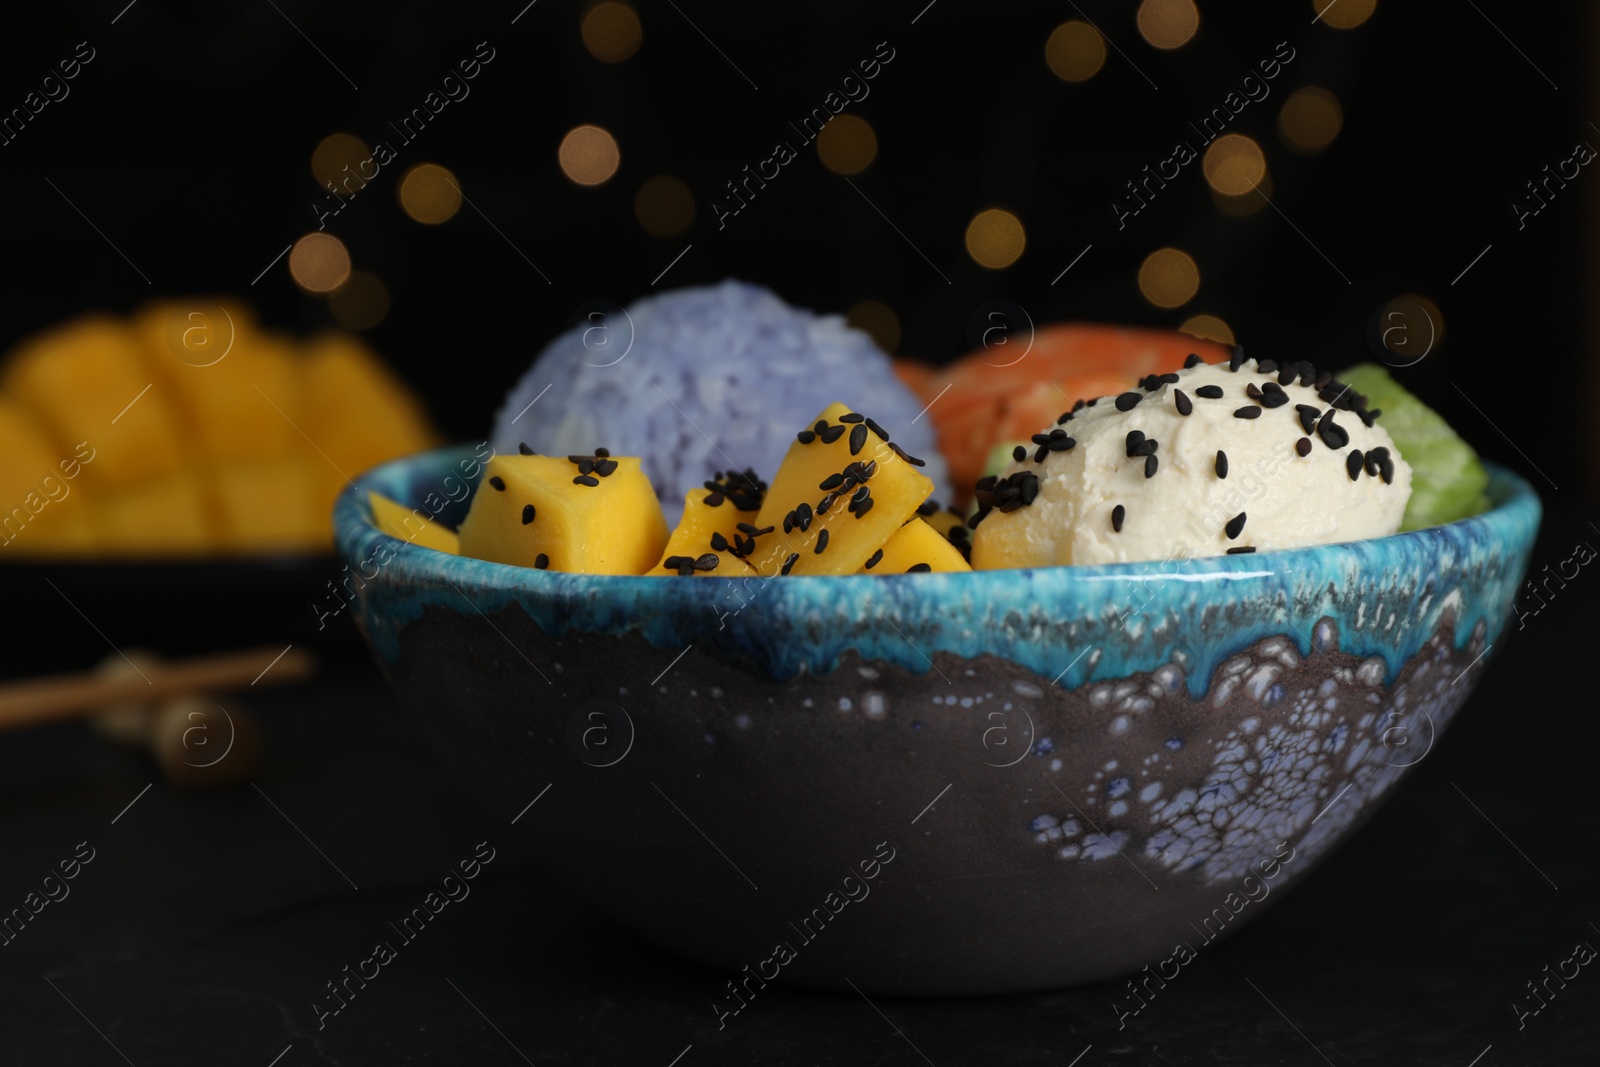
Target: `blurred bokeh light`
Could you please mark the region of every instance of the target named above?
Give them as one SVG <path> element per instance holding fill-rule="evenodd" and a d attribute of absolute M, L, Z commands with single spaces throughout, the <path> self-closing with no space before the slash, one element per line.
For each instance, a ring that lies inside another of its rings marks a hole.
<path fill-rule="evenodd" d="M 1062 80 L 1073 83 L 1083 82 L 1094 76 L 1103 66 L 1107 55 L 1104 41 L 1099 31 L 1085 21 L 1071 20 L 1057 26 L 1048 39 L 1045 48 L 1046 61 L 1053 73 Z"/>
<path fill-rule="evenodd" d="M 642 31 L 638 16 L 631 6 L 611 0 L 606 0 L 588 9 L 582 18 L 581 33 L 585 47 L 595 58 L 611 63 L 620 63 L 631 57 L 640 48 Z"/>
<path fill-rule="evenodd" d="M 380 278 L 364 271 L 353 271 L 345 282 L 329 297 L 329 309 L 335 320 L 346 329 L 362 331 L 375 327 L 387 317 L 391 306 L 388 290 Z"/>
<path fill-rule="evenodd" d="M 559 146 L 558 157 L 561 168 L 569 179 L 580 185 L 593 186 L 603 184 L 616 174 L 620 161 L 620 152 L 615 140 L 606 129 L 585 123 L 568 132 Z"/>
<path fill-rule="evenodd" d="M 1376 6 L 1376 0 L 1312 0 L 1312 6 L 1320 15 L 1320 21 L 1332 27 L 1340 29 L 1350 29 L 1361 25 L 1373 14 Z"/>
<path fill-rule="evenodd" d="M 845 113 L 834 118 L 823 127 L 816 141 L 817 150 L 823 163 L 829 170 L 842 175 L 853 175 L 863 170 L 873 162 L 877 153 L 877 138 L 870 123 L 856 115 Z"/>
<path fill-rule="evenodd" d="M 1202 167 L 1207 181 L 1214 190 L 1226 196 L 1242 196 L 1255 188 L 1266 174 L 1266 162 L 1260 146 L 1251 138 L 1242 134 L 1230 133 L 1219 138 L 1210 145 L 1203 158 Z"/>
<path fill-rule="evenodd" d="M 1193 0 L 1144 0 L 1137 11 L 1137 23 L 1140 33 L 1151 46 L 1164 50 L 1172 50 L 1180 48 L 1191 40 L 1199 27 L 1200 14 Z"/>
<path fill-rule="evenodd" d="M 359 181 L 353 188 L 359 188 L 366 180 L 361 174 L 360 164 L 371 161 L 372 155 L 366 144 L 355 136 L 342 132 L 328 135 L 316 146 L 311 159 L 311 169 L 319 185 L 326 187 L 329 183 L 342 190 L 341 182 L 353 176 Z"/>
<path fill-rule="evenodd" d="M 453 173 L 443 166 L 431 163 L 421 163 L 410 168 L 403 176 L 398 189 L 398 196 L 403 209 L 415 221 L 427 224 L 439 224 L 448 220 L 458 212 L 462 201 L 459 185 Z"/>
<path fill-rule="evenodd" d="M 671 237 L 681 233 L 689 227 L 695 217 L 695 200 L 692 192 L 683 181 L 673 175 L 657 175 L 644 182 L 637 191 L 634 204 L 636 217 L 646 231 L 657 237 Z"/>
<path fill-rule="evenodd" d="M 1180 307 L 1194 297 L 1200 285 L 1200 273 L 1193 258 L 1179 249 L 1167 247 L 1154 251 L 1143 261 L 1138 274 L 1139 289 L 1144 298 L 1158 307 L 1169 308 Z"/>
<path fill-rule="evenodd" d="M 303 236 L 294 243 L 288 257 L 288 265 L 292 278 L 303 289 L 312 293 L 323 294 L 331 292 L 343 284 L 351 274 L 351 261 L 348 251 L 342 241 L 328 233 L 312 232 Z"/>
<path fill-rule="evenodd" d="M 893 354 L 897 351 L 902 334 L 899 318 L 891 308 L 882 302 L 871 300 L 864 300 L 853 306 L 846 315 L 847 324 L 869 334 L 884 352 Z"/>
<path fill-rule="evenodd" d="M 1334 94 L 1319 86 L 1307 86 L 1296 91 L 1285 102 L 1280 112 L 1278 123 L 1280 139 L 1291 150 L 1304 155 L 1314 154 L 1327 148 L 1339 135 L 1343 121 L 1342 107 Z"/>
<path fill-rule="evenodd" d="M 982 266 L 992 269 L 1001 269 L 1011 266 L 1022 254 L 1026 244 L 1026 234 L 1023 225 L 1016 215 L 1003 209 L 991 208 L 980 212 L 969 223 L 965 236 L 966 248 L 972 259 Z"/>
<path fill-rule="evenodd" d="M 1227 322 L 1217 316 L 1209 314 L 1197 314 L 1188 318 L 1178 327 L 1179 331 L 1197 338 L 1230 345 L 1237 343 L 1233 331 Z"/>

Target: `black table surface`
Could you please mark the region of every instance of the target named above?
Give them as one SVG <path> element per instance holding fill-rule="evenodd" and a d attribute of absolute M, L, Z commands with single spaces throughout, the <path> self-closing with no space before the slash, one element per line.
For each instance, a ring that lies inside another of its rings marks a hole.
<path fill-rule="evenodd" d="M 477 1063 L 486 1064 L 935 1064 L 1411 1064 L 1459 1067 L 1600 1062 L 1600 976 L 1577 964 L 1600 939 L 1593 819 L 1597 720 L 1584 683 L 1597 578 L 1581 572 L 1508 628 L 1481 685 L 1451 727 L 1361 833 L 1244 930 L 1209 949 L 1120 1025 L 1114 1003 L 1131 1003 L 1121 982 L 1006 998 L 919 1000 L 768 987 L 721 1030 L 709 1001 L 728 976 L 676 959 L 618 926 L 544 870 L 507 811 L 485 811 L 424 744 L 366 659 L 333 657 L 316 682 L 251 694 L 268 750 L 255 782 L 197 793 L 166 786 L 148 758 L 97 742 L 80 723 L 13 733 L 0 740 L 0 915 L 20 906 L 60 861 L 94 850 L 67 889 L 0 948 L 0 1065 Z M 388 931 L 482 841 L 495 853 L 481 875 L 410 943 Z M 1554 573 L 1579 542 L 1600 542 L 1586 515 L 1549 515 L 1531 569 Z M 399 955 L 333 1016 L 327 987 L 385 939 Z M 108 650 L 84 627 L 85 661 Z"/>

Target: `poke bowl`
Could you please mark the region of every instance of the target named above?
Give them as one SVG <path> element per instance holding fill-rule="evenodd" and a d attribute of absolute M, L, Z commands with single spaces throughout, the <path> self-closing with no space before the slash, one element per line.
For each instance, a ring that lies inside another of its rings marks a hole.
<path fill-rule="evenodd" d="M 342 495 L 334 512 L 338 550 L 357 580 L 355 615 L 381 669 L 443 759 L 559 874 L 621 923 L 667 949 L 727 972 L 707 993 L 731 1012 L 767 980 L 894 994 L 959 995 L 1042 989 L 1111 978 L 1195 952 L 1252 920 L 1361 825 L 1435 742 L 1472 690 L 1508 620 L 1540 519 L 1538 496 L 1515 473 L 1491 467 L 1490 509 L 1457 522 L 1369 540 L 1181 561 L 842 577 L 664 579 L 537 570 L 447 554 L 391 538 L 374 524 L 367 490 L 415 507 L 444 483 L 460 485 L 438 518 L 452 524 L 465 515 L 481 469 L 469 448 L 425 452 L 375 468 Z"/>

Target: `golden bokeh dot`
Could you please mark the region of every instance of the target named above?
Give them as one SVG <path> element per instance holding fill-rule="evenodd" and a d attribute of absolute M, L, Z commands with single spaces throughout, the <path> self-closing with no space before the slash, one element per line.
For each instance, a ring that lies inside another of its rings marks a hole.
<path fill-rule="evenodd" d="M 574 128 L 565 135 L 558 149 L 558 158 L 561 168 L 569 179 L 580 185 L 593 186 L 603 184 L 615 175 L 620 163 L 620 154 L 616 141 L 608 131 L 598 126 L 585 124 Z"/>
<path fill-rule="evenodd" d="M 460 209 L 462 197 L 458 182 L 452 172 L 443 166 L 431 163 L 419 163 L 405 172 L 398 187 L 398 196 L 403 209 L 414 221 L 427 224 L 440 224 L 452 218 Z"/>
<path fill-rule="evenodd" d="M 1103 66 L 1107 54 L 1104 40 L 1098 30 L 1086 22 L 1071 20 L 1058 25 L 1048 38 L 1045 48 L 1047 64 L 1057 77 L 1067 82 L 1078 83 L 1093 77 Z"/>
<path fill-rule="evenodd" d="M 1210 195 L 1214 205 L 1224 214 L 1234 217 L 1246 217 L 1255 214 L 1265 208 L 1274 191 L 1271 173 L 1268 171 L 1251 191 L 1238 196 L 1229 196 L 1210 189 Z"/>
<path fill-rule="evenodd" d="M 1199 339 L 1207 340 L 1227 345 L 1232 345 L 1237 343 L 1232 330 L 1226 321 L 1217 316 L 1209 314 L 1197 314 L 1187 319 L 1178 327 L 1179 331 Z"/>
<path fill-rule="evenodd" d="M 1203 171 L 1210 186 L 1218 192 L 1228 196 L 1240 196 L 1249 192 L 1257 186 L 1266 173 L 1266 162 L 1260 146 L 1251 138 L 1243 134 L 1231 133 L 1217 139 L 1208 147 L 1202 162 Z"/>
<path fill-rule="evenodd" d="M 1382 310 L 1378 325 L 1382 344 L 1407 365 L 1422 358 L 1442 342 L 1445 332 L 1444 318 L 1437 304 L 1426 296 L 1416 293 L 1406 293 L 1389 301 Z"/>
<path fill-rule="evenodd" d="M 639 48 L 642 37 L 640 21 L 634 9 L 628 4 L 606 0 L 588 9 L 582 18 L 581 33 L 585 47 L 596 58 L 609 63 L 620 63 L 631 57 Z"/>
<path fill-rule="evenodd" d="M 874 129 L 865 119 L 849 113 L 836 116 L 824 126 L 816 140 L 817 150 L 822 162 L 829 170 L 842 175 L 853 175 L 865 169 L 874 161 L 878 147 Z"/>
<path fill-rule="evenodd" d="M 1163 50 L 1177 49 L 1188 43 L 1197 31 L 1200 19 L 1199 12 L 1193 0 L 1143 0 L 1137 12 L 1137 23 L 1140 33 L 1150 45 Z"/>
<path fill-rule="evenodd" d="M 1348 29 L 1357 27 L 1366 22 L 1375 11 L 1376 0 L 1312 0 L 1313 9 L 1318 12 L 1320 21 L 1336 29 Z"/>
<path fill-rule="evenodd" d="M 1166 246 L 1153 252 L 1142 263 L 1137 277 L 1141 294 L 1152 304 L 1165 308 L 1180 307 L 1194 297 L 1200 285 L 1200 273 L 1194 259 L 1181 250 Z"/>
<path fill-rule="evenodd" d="M 342 189 L 342 184 L 354 178 L 356 183 L 353 188 L 360 188 L 370 177 L 361 175 L 361 164 L 370 162 L 372 158 L 371 152 L 365 143 L 355 136 L 342 132 L 328 135 L 316 146 L 311 159 L 311 169 L 319 185 L 325 187 L 331 183 L 337 189 Z"/>
<path fill-rule="evenodd" d="M 377 276 L 361 271 L 353 271 L 345 283 L 330 296 L 329 304 L 331 313 L 336 321 L 346 329 L 360 331 L 371 329 L 383 321 L 390 309 L 390 297 L 386 286 Z"/>
<path fill-rule="evenodd" d="M 345 245 L 338 238 L 323 232 L 313 232 L 305 235 L 294 243 L 288 257 L 288 267 L 295 282 L 306 291 L 319 294 L 332 292 L 345 282 L 351 272 L 351 260 Z"/>
<path fill-rule="evenodd" d="M 1343 114 L 1340 102 L 1334 94 L 1320 87 L 1310 86 L 1297 90 L 1285 102 L 1277 119 L 1280 138 L 1292 151 L 1307 155 L 1322 151 L 1334 141 L 1342 129 Z"/>
<path fill-rule="evenodd" d="M 901 324 L 895 312 L 884 303 L 873 300 L 864 300 L 853 306 L 848 312 L 846 318 L 847 324 L 868 334 L 884 352 L 892 354 L 896 352 L 902 336 Z"/>
<path fill-rule="evenodd" d="M 681 233 L 689 227 L 695 215 L 695 203 L 693 193 L 683 181 L 671 175 L 658 175 L 645 181 L 637 191 L 634 204 L 636 216 L 644 230 L 657 237 L 671 237 Z"/>
<path fill-rule="evenodd" d="M 1026 244 L 1026 234 L 1023 225 L 1016 215 L 1002 209 L 990 208 L 980 212 L 971 220 L 965 234 L 965 242 L 968 253 L 978 264 L 990 269 L 1002 269 L 1010 266 L 1022 255 Z"/>

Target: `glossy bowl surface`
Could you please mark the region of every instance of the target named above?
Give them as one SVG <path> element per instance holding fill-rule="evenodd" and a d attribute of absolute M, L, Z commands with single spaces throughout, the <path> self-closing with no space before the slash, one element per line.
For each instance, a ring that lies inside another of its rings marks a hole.
<path fill-rule="evenodd" d="M 730 1013 L 766 979 L 897 993 L 962 994 L 1043 988 L 1174 966 L 1245 923 L 1346 837 L 1430 749 L 1468 694 L 1507 622 L 1538 526 L 1541 506 L 1526 481 L 1494 468 L 1491 511 L 1455 524 L 1361 542 L 1177 562 L 941 574 L 760 580 L 591 576 L 510 567 L 404 545 L 373 528 L 364 491 L 346 491 L 335 512 L 339 552 L 360 578 L 356 616 L 388 676 L 440 753 L 560 871 L 628 925 L 675 951 L 726 969 L 734 987 L 707 990 Z M 380 466 L 359 483 L 454 523 L 464 514 L 480 465 L 469 449 L 442 449 Z"/>

